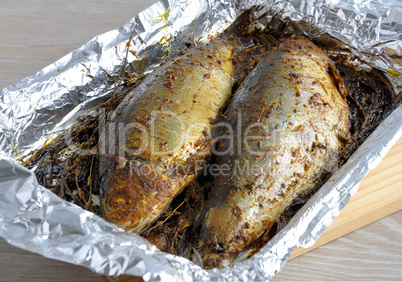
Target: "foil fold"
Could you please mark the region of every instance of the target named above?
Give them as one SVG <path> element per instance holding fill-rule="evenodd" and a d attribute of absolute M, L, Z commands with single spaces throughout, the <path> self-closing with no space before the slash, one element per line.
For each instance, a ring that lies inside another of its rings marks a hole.
<path fill-rule="evenodd" d="M 371 135 L 355 153 L 272 240 L 250 259 L 237 262 L 234 267 L 221 270 L 204 270 L 186 259 L 161 252 L 154 246 L 139 236 L 125 232 L 95 215 L 59 198 L 38 184 L 33 173 L 16 163 L 15 159 L 43 145 L 51 133 L 66 128 L 75 122 L 81 114 L 109 96 L 120 81 L 126 64 L 133 80 L 154 69 L 162 59 L 174 56 L 191 34 L 196 39 L 206 40 L 224 30 L 244 11 L 254 7 L 254 16 L 262 26 L 278 16 L 285 21 L 294 23 L 301 35 L 316 39 L 327 33 L 344 43 L 346 48 L 369 65 L 387 72 L 392 79 L 395 89 L 402 86 L 400 75 L 402 71 L 402 11 L 397 2 L 380 0 L 329 0 L 293 0 L 287 1 L 255 0 L 236 1 L 226 0 L 207 1 L 201 0 L 163 0 L 144 11 L 119 29 L 98 36 L 71 53 L 32 76 L 4 89 L 0 96 L 0 235 L 12 245 L 52 258 L 87 267 L 98 273 L 113 276 L 128 274 L 143 277 L 145 281 L 166 280 L 264 280 L 272 278 L 285 264 L 295 247 L 309 247 L 340 212 L 357 188 L 364 176 L 377 165 L 385 154 L 402 135 L 402 107 L 397 108 Z"/>

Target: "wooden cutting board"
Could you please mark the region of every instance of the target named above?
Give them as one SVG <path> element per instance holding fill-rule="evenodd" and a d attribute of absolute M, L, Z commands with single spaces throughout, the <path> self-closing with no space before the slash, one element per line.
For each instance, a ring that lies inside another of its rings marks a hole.
<path fill-rule="evenodd" d="M 402 137 L 391 149 L 377 167 L 366 176 L 361 183 L 357 192 L 351 199 L 339 215 L 327 229 L 322 234 L 311 248 L 296 248 L 293 252 L 290 259 L 297 257 L 316 248 L 384 217 L 397 211 L 402 210 Z"/>

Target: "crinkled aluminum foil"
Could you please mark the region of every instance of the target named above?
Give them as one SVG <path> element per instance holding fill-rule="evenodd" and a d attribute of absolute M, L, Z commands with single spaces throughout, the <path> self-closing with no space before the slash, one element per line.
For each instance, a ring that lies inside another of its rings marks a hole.
<path fill-rule="evenodd" d="M 301 33 L 310 37 L 319 37 L 322 33 L 327 33 L 344 42 L 352 52 L 371 65 L 395 75 L 402 72 L 402 10 L 397 1 L 351 0 L 346 1 L 334 0 L 329 1 L 299 0 L 280 1 L 248 0 L 244 1 L 164 0 L 150 7 L 121 28 L 96 37 L 75 51 L 18 84 L 5 88 L 1 94 L 0 109 L 0 235 L 12 245 L 56 259 L 88 267 L 97 273 L 109 275 L 131 274 L 142 277 L 146 280 L 205 280 L 209 279 L 242 280 L 270 279 L 282 268 L 296 246 L 309 247 L 340 212 L 357 188 L 363 177 L 378 164 L 383 156 L 402 135 L 402 106 L 395 110 L 375 131 L 349 160 L 315 195 L 297 214 L 288 225 L 251 258 L 237 263 L 234 267 L 221 270 L 204 270 L 186 259 L 161 252 L 145 240 L 134 234 L 127 233 L 97 216 L 59 198 L 38 184 L 33 173 L 16 163 L 13 159 L 41 146 L 50 132 L 65 128 L 75 122 L 80 114 L 108 96 L 113 90 L 120 77 L 126 55 L 126 46 L 132 36 L 128 54 L 129 70 L 135 78 L 155 68 L 161 58 L 172 56 L 184 46 L 184 41 L 191 35 L 202 39 L 221 31 L 234 21 L 241 12 L 257 5 L 261 5 L 254 14 L 262 24 L 270 20 L 275 14 L 286 20 L 300 23 Z M 400 78 L 394 76 L 393 81 L 396 88 L 402 84 Z"/>

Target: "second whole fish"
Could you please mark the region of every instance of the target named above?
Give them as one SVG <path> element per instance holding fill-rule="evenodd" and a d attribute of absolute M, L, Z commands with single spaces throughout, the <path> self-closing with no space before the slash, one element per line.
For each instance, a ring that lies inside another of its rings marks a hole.
<path fill-rule="evenodd" d="M 343 82 L 333 63 L 322 50 L 306 39 L 289 39 L 272 49 L 258 64 L 241 85 L 234 96 L 227 113 L 228 123 L 225 134 L 221 138 L 216 152 L 220 169 L 215 178 L 212 190 L 202 216 L 202 228 L 198 248 L 204 268 L 219 268 L 230 266 L 235 258 L 248 246 L 273 227 L 281 214 L 297 196 L 302 195 L 312 189 L 322 173 L 335 167 L 338 161 L 337 153 L 349 140 L 349 114 Z"/>

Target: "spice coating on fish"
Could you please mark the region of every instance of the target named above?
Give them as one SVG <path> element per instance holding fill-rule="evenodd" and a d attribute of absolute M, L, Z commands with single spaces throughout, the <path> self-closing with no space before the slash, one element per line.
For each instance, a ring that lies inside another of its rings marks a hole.
<path fill-rule="evenodd" d="M 234 258 L 245 248 L 273 226 L 276 220 L 295 198 L 311 189 L 323 171 L 333 169 L 338 160 L 337 155 L 338 150 L 349 139 L 349 114 L 343 82 L 332 62 L 323 51 L 306 39 L 284 41 L 277 47 L 272 49 L 258 64 L 242 84 L 234 96 L 227 113 L 232 130 L 227 131 L 227 136 L 222 136 L 218 148 L 218 162 L 221 167 L 228 166 L 228 170 L 222 169 L 220 174 L 216 176 L 203 219 L 199 249 L 204 267 L 209 268 L 229 266 Z"/>
<path fill-rule="evenodd" d="M 139 232 L 160 215 L 173 198 L 185 188 L 187 184 L 193 180 L 198 169 L 202 167 L 201 163 L 210 152 L 211 140 L 208 140 L 215 120 L 231 94 L 233 69 L 232 60 L 233 47 L 229 42 L 217 41 L 201 45 L 164 63 L 134 88 L 116 109 L 106 127 L 108 131 L 109 153 L 100 156 L 101 186 L 104 191 L 103 210 L 106 219 L 128 231 Z"/>

